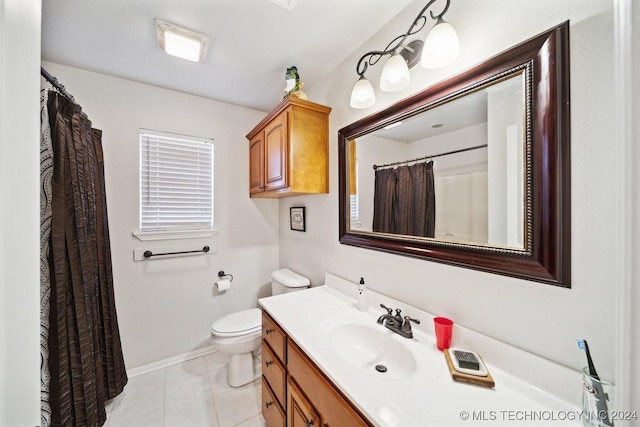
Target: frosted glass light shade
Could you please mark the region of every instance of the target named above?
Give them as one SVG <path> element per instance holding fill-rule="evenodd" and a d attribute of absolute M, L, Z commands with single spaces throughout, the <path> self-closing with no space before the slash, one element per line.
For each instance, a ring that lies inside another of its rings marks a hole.
<path fill-rule="evenodd" d="M 206 36 L 164 21 L 157 19 L 155 20 L 156 28 L 157 45 L 171 55 L 194 62 L 199 62 L 205 59 L 209 38 Z"/>
<path fill-rule="evenodd" d="M 435 25 L 428 34 L 424 44 L 421 60 L 421 65 L 427 69 L 434 69 L 441 68 L 450 64 L 458 58 L 460 53 L 460 46 L 457 34 L 452 26 L 441 19 Z"/>
<path fill-rule="evenodd" d="M 363 76 L 361 76 L 354 86 L 351 95 L 350 104 L 352 108 L 359 109 L 369 108 L 375 104 L 375 95 L 373 87 L 371 83 Z"/>
<path fill-rule="evenodd" d="M 399 54 L 393 54 L 386 63 L 383 69 L 380 80 L 380 89 L 384 91 L 391 92 L 402 90 L 408 86 L 410 82 L 410 78 L 409 69 L 403 57 Z"/>
<path fill-rule="evenodd" d="M 165 50 L 167 54 L 185 59 L 194 62 L 198 62 L 200 58 L 201 43 L 199 41 L 171 32 L 165 32 Z"/>

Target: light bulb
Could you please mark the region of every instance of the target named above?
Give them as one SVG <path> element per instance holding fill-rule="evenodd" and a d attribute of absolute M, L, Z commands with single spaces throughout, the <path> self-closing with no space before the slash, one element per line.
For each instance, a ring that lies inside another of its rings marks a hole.
<path fill-rule="evenodd" d="M 375 95 L 373 87 L 369 81 L 362 75 L 356 83 L 353 88 L 351 95 L 350 103 L 351 107 L 358 109 L 362 109 L 370 107 L 375 104 Z"/>
<path fill-rule="evenodd" d="M 386 63 L 383 69 L 380 80 L 380 89 L 384 91 L 390 92 L 402 90 L 408 86 L 410 82 L 410 78 L 409 69 L 405 60 L 401 55 L 396 53 L 392 55 Z"/>
<path fill-rule="evenodd" d="M 421 64 L 424 68 L 431 69 L 441 68 L 450 64 L 458 58 L 460 53 L 460 46 L 458 37 L 453 27 L 440 18 L 428 34 L 424 43 L 421 60 Z"/>

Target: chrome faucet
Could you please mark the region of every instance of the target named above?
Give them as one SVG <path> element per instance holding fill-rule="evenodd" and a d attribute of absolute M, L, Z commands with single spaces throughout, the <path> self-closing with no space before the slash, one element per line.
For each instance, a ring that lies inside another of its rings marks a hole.
<path fill-rule="evenodd" d="M 406 338 L 413 338 L 413 335 L 411 325 L 411 321 L 417 324 L 421 323 L 418 319 L 414 319 L 409 316 L 401 316 L 401 309 L 396 309 L 396 314 L 393 316 L 393 309 L 387 307 L 383 304 L 379 305 L 387 311 L 387 313 L 380 316 L 377 321 L 378 324 L 383 324 L 387 328 L 396 333 Z"/>

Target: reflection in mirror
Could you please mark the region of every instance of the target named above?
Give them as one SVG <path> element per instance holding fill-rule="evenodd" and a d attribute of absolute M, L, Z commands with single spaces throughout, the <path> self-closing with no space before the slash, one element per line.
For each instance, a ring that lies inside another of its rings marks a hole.
<path fill-rule="evenodd" d="M 357 230 L 433 238 L 438 240 L 524 249 L 525 201 L 525 98 L 525 73 L 520 71 L 513 75 L 402 121 L 398 121 L 357 138 L 349 145 L 350 177 L 350 230 Z"/>

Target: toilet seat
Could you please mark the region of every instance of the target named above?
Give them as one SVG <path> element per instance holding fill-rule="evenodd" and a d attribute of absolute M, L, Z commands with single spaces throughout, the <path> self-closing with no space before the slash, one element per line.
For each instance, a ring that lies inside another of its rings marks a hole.
<path fill-rule="evenodd" d="M 262 324 L 261 323 L 262 311 L 257 308 L 253 308 L 232 313 L 222 317 L 213 323 L 211 331 L 213 335 L 221 337 L 235 337 L 247 335 L 261 331 Z"/>

